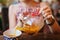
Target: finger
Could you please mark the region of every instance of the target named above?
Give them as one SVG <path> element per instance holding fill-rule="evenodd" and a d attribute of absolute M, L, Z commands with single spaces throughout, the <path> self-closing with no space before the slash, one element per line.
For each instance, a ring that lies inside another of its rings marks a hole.
<path fill-rule="evenodd" d="M 52 15 L 51 12 L 46 12 L 48 13 L 44 13 L 43 16 L 46 17 L 49 15 Z"/>
<path fill-rule="evenodd" d="M 44 10 L 45 13 L 51 12 L 51 10 L 49 9 Z"/>
<path fill-rule="evenodd" d="M 49 9 L 49 7 L 47 6 L 43 8 L 43 11 Z"/>
<path fill-rule="evenodd" d="M 45 6 L 41 8 L 39 13 L 43 13 L 41 12 L 45 10 L 48 9 L 48 6 Z"/>
<path fill-rule="evenodd" d="M 51 12 L 51 9 L 49 7 L 45 7 L 47 8 L 42 9 L 42 13 L 44 16 L 44 13 Z"/>
<path fill-rule="evenodd" d="M 52 14 L 51 9 L 47 9 L 43 11 L 43 13 L 44 17 L 48 15 Z"/>
<path fill-rule="evenodd" d="M 50 15 L 46 17 L 45 16 L 44 20 L 48 19 L 52 17 L 52 15 Z"/>

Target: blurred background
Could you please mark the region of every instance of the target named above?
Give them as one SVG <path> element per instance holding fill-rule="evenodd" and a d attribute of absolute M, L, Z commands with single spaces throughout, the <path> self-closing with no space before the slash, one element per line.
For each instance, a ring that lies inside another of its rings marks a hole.
<path fill-rule="evenodd" d="M 18 3 L 20 1 L 18 0 L 0 0 L 0 34 L 3 34 L 1 33 L 9 28 L 8 15 L 8 11 L 9 5 Z M 52 12 L 53 15 L 56 19 L 60 26 L 60 0 L 39 0 L 40 3 L 41 2 L 45 2 L 49 4 L 53 13 Z M 38 0 L 34 0 L 37 1 L 38 1 Z"/>

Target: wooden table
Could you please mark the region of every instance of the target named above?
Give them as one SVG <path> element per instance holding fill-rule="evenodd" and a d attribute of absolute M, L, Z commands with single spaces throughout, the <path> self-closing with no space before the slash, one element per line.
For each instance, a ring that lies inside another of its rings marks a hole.
<path fill-rule="evenodd" d="M 18 40 L 60 40 L 60 34 L 45 34 L 39 33 L 36 35 L 29 35 L 25 33 L 22 34 L 22 35 L 18 37 Z M 3 36 L 0 36 L 0 40 L 3 40 Z"/>
<path fill-rule="evenodd" d="M 19 40 L 60 40 L 60 34 L 45 34 L 39 33 L 36 35 L 32 35 L 22 34 L 19 38 Z"/>

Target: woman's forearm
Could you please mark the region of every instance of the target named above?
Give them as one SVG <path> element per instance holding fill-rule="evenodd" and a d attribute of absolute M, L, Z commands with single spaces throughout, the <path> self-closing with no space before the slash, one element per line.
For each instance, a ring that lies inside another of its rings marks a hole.
<path fill-rule="evenodd" d="M 47 19 L 46 23 L 50 26 L 51 26 L 52 29 L 54 33 L 60 33 L 60 28 L 58 23 L 56 19 L 52 16 L 51 17 Z"/>
<path fill-rule="evenodd" d="M 60 28 L 56 20 L 55 21 L 53 25 L 51 25 L 51 26 L 54 33 L 60 33 Z"/>

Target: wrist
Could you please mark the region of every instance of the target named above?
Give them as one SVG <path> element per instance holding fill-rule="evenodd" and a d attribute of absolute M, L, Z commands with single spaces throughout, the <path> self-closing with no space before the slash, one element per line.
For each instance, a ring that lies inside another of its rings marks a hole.
<path fill-rule="evenodd" d="M 54 24 L 55 20 L 53 16 L 52 17 L 46 20 L 46 23 L 51 26 Z"/>

